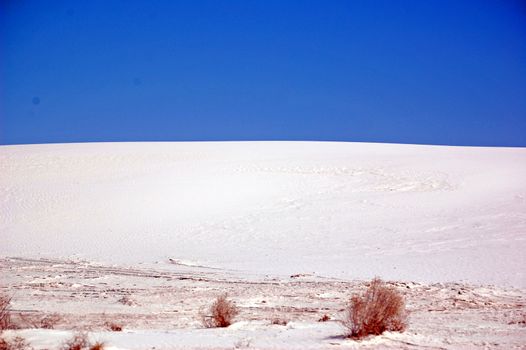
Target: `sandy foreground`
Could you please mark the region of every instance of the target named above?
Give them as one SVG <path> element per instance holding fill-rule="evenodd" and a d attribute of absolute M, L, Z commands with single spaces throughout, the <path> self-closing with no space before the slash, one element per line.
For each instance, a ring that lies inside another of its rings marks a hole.
<path fill-rule="evenodd" d="M 169 269 L 149 269 L 116 267 L 77 261 L 66 261 L 19 259 L 0 260 L 4 288 L 14 293 L 15 316 L 22 314 L 21 326 L 30 328 L 39 327 L 46 316 L 53 315 L 57 318 L 53 325 L 56 330 L 28 329 L 7 332 L 8 336 L 22 335 L 37 349 L 59 348 L 63 342 L 72 336 L 73 331 L 89 331 L 91 340 L 105 342 L 109 348 L 122 349 L 252 348 L 260 349 L 417 348 L 443 349 L 474 348 L 524 348 L 526 328 L 526 296 L 524 290 L 491 286 L 473 286 L 460 283 L 441 283 L 427 284 L 408 282 L 390 282 L 405 296 L 410 314 L 409 329 L 403 333 L 388 333 L 361 341 L 348 340 L 343 337 L 344 329 L 339 322 L 345 316 L 344 307 L 350 295 L 365 290 L 364 282 L 305 276 L 295 276 L 284 279 L 259 277 L 241 278 L 230 272 L 175 266 Z M 224 292 L 235 301 L 241 312 L 233 325 L 225 329 L 203 329 L 199 314 L 219 294 Z M 110 332 L 107 326 L 112 323 L 122 326 L 123 332 Z M 274 320 L 287 321 L 286 325 L 271 324 Z M 330 316 L 330 321 L 318 322 L 325 315 Z"/>
<path fill-rule="evenodd" d="M 0 288 L 12 297 L 15 317 L 24 329 L 7 331 L 4 337 L 23 336 L 37 349 L 56 349 L 77 330 L 89 331 L 90 339 L 105 341 L 108 349 L 252 348 L 257 349 L 409 348 L 523 348 L 526 341 L 526 148 L 486 148 L 319 142 L 206 142 L 202 143 L 112 143 L 0 146 Z M 342 338 L 343 309 L 352 294 L 364 290 L 366 281 L 378 275 L 404 293 L 411 315 L 406 333 L 390 333 L 358 342 Z M 203 329 L 198 312 L 225 291 L 241 310 L 236 323 L 226 329 Z M 55 315 L 54 329 L 41 329 L 43 319 Z M 107 322 L 122 324 L 124 332 L 108 332 Z M 325 314 L 331 318 L 326 322 L 317 322 Z M 275 320 L 287 321 L 286 325 L 271 324 Z"/>

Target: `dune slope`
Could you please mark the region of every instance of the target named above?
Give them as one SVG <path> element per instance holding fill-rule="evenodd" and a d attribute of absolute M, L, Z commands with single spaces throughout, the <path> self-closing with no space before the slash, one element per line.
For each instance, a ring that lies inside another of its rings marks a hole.
<path fill-rule="evenodd" d="M 169 269 L 174 263 L 222 268 L 242 273 L 280 275 L 300 274 L 363 279 L 377 275 L 387 279 L 422 281 L 458 281 L 526 287 L 526 166 L 526 148 L 482 148 L 381 144 L 313 142 L 198 142 L 192 143 L 109 143 L 0 146 L 0 256 L 76 258 L 115 264 L 155 264 Z"/>

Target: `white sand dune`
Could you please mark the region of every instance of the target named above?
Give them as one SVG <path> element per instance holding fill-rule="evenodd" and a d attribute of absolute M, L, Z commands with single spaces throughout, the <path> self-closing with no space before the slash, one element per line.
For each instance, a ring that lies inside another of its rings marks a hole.
<path fill-rule="evenodd" d="M 377 275 L 387 279 L 430 282 L 453 281 L 526 287 L 526 148 L 489 148 L 317 142 L 196 142 L 192 143 L 100 143 L 0 146 L 0 256 L 78 258 L 114 264 L 152 264 L 158 262 L 170 268 L 169 258 L 182 264 L 216 267 L 249 274 L 285 275 L 298 273 L 354 279 L 368 278 Z"/>

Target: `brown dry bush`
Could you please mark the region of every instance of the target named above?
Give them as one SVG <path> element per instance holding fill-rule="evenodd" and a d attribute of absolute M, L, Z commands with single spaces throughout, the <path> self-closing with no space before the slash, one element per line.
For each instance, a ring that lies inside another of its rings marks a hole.
<path fill-rule="evenodd" d="M 319 319 L 318 318 L 318 322 L 326 322 L 330 320 L 331 319 L 329 315 L 325 314 Z"/>
<path fill-rule="evenodd" d="M 105 344 L 102 342 L 96 342 L 96 343 L 90 346 L 89 350 L 104 350 L 105 348 Z"/>
<path fill-rule="evenodd" d="M 0 295 L 0 330 L 3 330 L 11 328 L 12 324 L 11 323 L 11 310 L 10 305 L 11 301 L 11 297 L 4 295 Z"/>
<path fill-rule="evenodd" d="M 347 308 L 347 314 L 343 324 L 347 331 L 347 337 L 358 339 L 371 335 L 377 335 L 381 334 L 385 331 L 403 331 L 406 327 L 407 314 L 403 297 L 398 291 L 385 285 L 379 278 L 375 278 L 371 282 L 369 287 L 363 295 L 354 295 L 351 300 Z"/>
<path fill-rule="evenodd" d="M 239 311 L 233 302 L 229 301 L 226 294 L 222 294 L 224 295 L 219 296 L 215 301 L 210 307 L 207 314 L 201 312 L 201 317 L 203 325 L 207 328 L 226 327 L 232 324 L 234 317 L 238 315 Z"/>
<path fill-rule="evenodd" d="M 28 350 L 32 349 L 29 344 L 24 338 L 18 336 L 9 341 L 5 340 L 4 338 L 0 337 L 0 350 Z"/>
<path fill-rule="evenodd" d="M 77 333 L 70 339 L 64 342 L 64 343 L 61 349 L 64 350 L 81 350 L 85 349 L 89 347 L 89 343 L 87 335 L 84 333 Z"/>
<path fill-rule="evenodd" d="M 123 326 L 115 322 L 106 322 L 105 325 L 108 329 L 115 332 L 119 332 L 123 330 Z"/>
<path fill-rule="evenodd" d="M 61 350 L 103 350 L 105 347 L 104 343 L 100 342 L 97 342 L 93 344 L 89 343 L 88 337 L 86 333 L 76 333 L 71 339 L 67 341 L 62 345 Z"/>
<path fill-rule="evenodd" d="M 272 325 L 280 325 L 285 326 L 289 323 L 287 322 L 289 321 L 276 317 L 272 319 L 271 322 Z"/>

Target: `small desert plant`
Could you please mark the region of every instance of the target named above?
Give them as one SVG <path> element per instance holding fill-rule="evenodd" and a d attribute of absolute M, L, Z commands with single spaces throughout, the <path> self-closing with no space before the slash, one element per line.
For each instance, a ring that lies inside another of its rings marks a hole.
<path fill-rule="evenodd" d="M 0 337 L 0 350 L 27 350 L 32 349 L 24 338 L 18 336 L 9 341 L 5 340 L 4 338 Z"/>
<path fill-rule="evenodd" d="M 12 324 L 11 323 L 11 297 L 4 295 L 0 295 L 0 331 L 3 330 L 11 328 Z"/>
<path fill-rule="evenodd" d="M 102 342 L 96 342 L 96 343 L 90 346 L 89 350 L 104 350 L 105 348 L 105 344 Z"/>
<path fill-rule="evenodd" d="M 318 322 L 326 322 L 330 320 L 331 319 L 329 315 L 325 314 L 319 319 L 318 318 Z"/>
<path fill-rule="evenodd" d="M 406 326 L 406 322 L 407 314 L 405 310 L 405 304 L 402 295 L 396 290 L 387 286 L 378 277 L 371 281 L 370 285 L 366 291 L 362 296 L 356 295 L 352 297 L 347 308 L 347 315 L 343 323 L 347 331 L 347 336 L 353 338 L 359 339 L 371 335 L 378 335 L 386 331 L 403 331 Z"/>
<path fill-rule="evenodd" d="M 76 333 L 73 337 L 65 342 L 62 347 L 62 350 L 81 350 L 89 348 L 89 343 L 88 338 L 86 333 Z"/>
<path fill-rule="evenodd" d="M 287 322 L 289 321 L 276 317 L 272 319 L 271 322 L 272 325 L 280 325 L 285 326 L 289 323 Z"/>
<path fill-rule="evenodd" d="M 123 328 L 122 325 L 119 324 L 115 322 L 106 322 L 105 324 L 108 329 L 115 332 L 119 332 L 122 331 Z"/>
<path fill-rule="evenodd" d="M 92 345 L 89 341 L 86 333 L 76 333 L 71 339 L 65 342 L 62 346 L 61 350 L 103 350 L 105 347 L 104 343 L 100 342 L 93 343 Z"/>
<path fill-rule="evenodd" d="M 227 327 L 232 324 L 234 317 L 238 315 L 239 311 L 233 302 L 229 301 L 226 294 L 222 294 L 224 295 L 219 296 L 215 301 L 210 307 L 207 314 L 201 312 L 202 324 L 207 328 L 223 327 Z"/>

